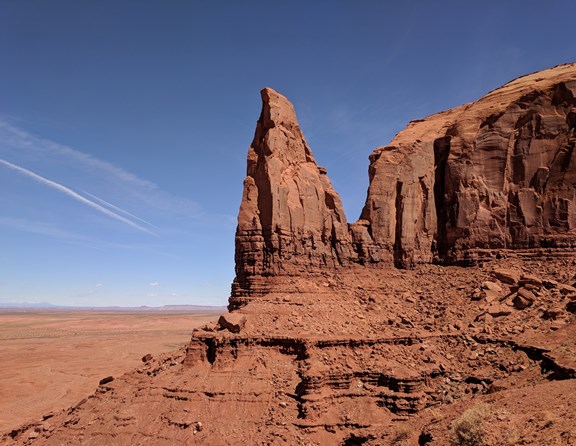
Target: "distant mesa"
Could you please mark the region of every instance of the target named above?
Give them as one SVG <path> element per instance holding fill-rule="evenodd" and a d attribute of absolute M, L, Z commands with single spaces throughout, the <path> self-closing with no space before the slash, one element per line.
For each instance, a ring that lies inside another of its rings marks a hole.
<path fill-rule="evenodd" d="M 60 306 L 56 305 L 46 302 L 8 302 L 4 303 L 0 302 L 0 308 L 4 308 L 9 309 L 11 308 L 16 309 L 21 308 L 19 309 L 31 308 L 29 309 L 40 308 L 60 308 Z"/>
<path fill-rule="evenodd" d="M 81 310 L 108 311 L 152 312 L 165 311 L 182 312 L 221 311 L 226 307 L 222 306 L 192 305 L 167 305 L 156 307 L 143 306 L 133 307 L 111 306 L 90 306 L 56 305 L 48 302 L 32 303 L 23 302 L 21 303 L 0 303 L 0 309 L 9 310 L 31 310 L 38 309 L 70 311 Z"/>

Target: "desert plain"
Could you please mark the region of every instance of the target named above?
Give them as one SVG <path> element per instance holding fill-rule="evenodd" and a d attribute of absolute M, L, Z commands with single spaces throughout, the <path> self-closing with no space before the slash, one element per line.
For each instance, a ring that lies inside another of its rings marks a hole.
<path fill-rule="evenodd" d="M 154 355 L 181 348 L 189 342 L 192 329 L 215 318 L 222 309 L 200 311 L 128 311 L 68 310 L 2 310 L 0 316 L 0 432 L 5 432 L 23 423 L 72 406 L 95 390 L 102 378 L 120 375 L 142 363 L 141 358 L 148 354 Z"/>

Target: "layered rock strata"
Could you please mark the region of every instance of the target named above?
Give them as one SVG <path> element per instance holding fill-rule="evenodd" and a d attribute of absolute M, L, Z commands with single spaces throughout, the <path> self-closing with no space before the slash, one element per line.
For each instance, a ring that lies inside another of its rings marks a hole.
<path fill-rule="evenodd" d="M 412 122 L 386 146 L 378 148 L 370 155 L 369 186 L 366 202 L 358 222 L 347 224 L 341 200 L 332 187 L 325 170 L 317 165 L 299 127 L 293 107 L 285 97 L 270 89 L 262 90 L 263 108 L 248 156 L 248 165 L 236 236 L 236 278 L 233 285 L 231 307 L 239 305 L 247 297 L 271 292 L 269 277 L 310 273 L 354 263 L 410 268 L 419 263 L 472 262 L 505 250 L 528 250 L 537 248 L 572 249 L 576 246 L 576 85 L 576 65 L 568 64 L 519 78 L 488 94 L 476 102 Z"/>
<path fill-rule="evenodd" d="M 456 266 L 419 265 L 412 271 L 353 266 L 323 275 L 325 283 L 314 289 L 315 278 L 308 283 L 308 291 L 296 294 L 276 292 L 266 299 L 255 298 L 246 306 L 194 332 L 187 349 L 148 360 L 138 369 L 102 382 L 94 393 L 68 409 L 47 414 L 0 437 L 3 445 L 206 445 L 259 444 L 282 445 L 449 445 L 450 424 L 466 409 L 480 404 L 489 405 L 492 417 L 485 425 L 498 427 L 495 440 L 486 444 L 542 444 L 551 438 L 565 439 L 576 420 L 576 407 L 572 403 L 576 390 L 575 316 L 572 304 L 576 301 L 576 258 L 552 258 L 541 261 L 520 258 L 496 260 L 485 268 L 464 268 Z M 535 299 L 531 306 L 518 310 L 511 301 L 524 290 L 530 290 Z M 524 438 L 506 443 L 500 441 L 512 419 Z M 554 421 L 544 426 L 534 423 L 543 411 Z M 490 310 L 495 302 L 509 310 L 497 313 Z"/>
<path fill-rule="evenodd" d="M 247 176 L 244 182 L 244 191 L 238 218 L 236 237 L 236 278 L 233 284 L 233 296 L 251 295 L 255 288 L 262 292 L 256 279 L 260 276 L 296 275 L 327 267 L 333 268 L 341 265 L 351 257 L 348 227 L 340 197 L 334 190 L 324 168 L 318 166 L 298 124 L 292 104 L 283 96 L 269 88 L 261 91 L 263 106 L 253 141 L 248 154 Z"/>
<path fill-rule="evenodd" d="M 415 122 L 371 156 L 369 194 L 359 222 L 348 225 L 339 199 L 322 168 L 317 166 L 297 124 L 293 108 L 283 96 L 269 89 L 262 91 L 263 109 L 249 154 L 248 168 L 236 237 L 236 275 L 229 307 L 236 310 L 194 332 L 186 349 L 147 361 L 138 369 L 100 385 L 96 392 L 68 409 L 43 416 L 0 437 L 4 445 L 225 445 L 236 444 L 297 445 L 455 445 L 454 428 L 467 412 L 487 408 L 479 424 L 483 445 L 576 443 L 576 343 L 576 255 L 574 247 L 574 83 L 576 67 L 570 64 L 518 79 L 474 103 Z M 490 252 L 501 253 L 490 262 L 471 268 L 430 262 L 457 262 Z"/>

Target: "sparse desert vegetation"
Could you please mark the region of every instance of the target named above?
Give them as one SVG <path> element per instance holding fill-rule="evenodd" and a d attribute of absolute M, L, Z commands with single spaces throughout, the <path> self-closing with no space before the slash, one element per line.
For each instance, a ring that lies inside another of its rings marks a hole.
<path fill-rule="evenodd" d="M 487 419 L 490 414 L 490 406 L 484 403 L 481 403 L 465 411 L 462 416 L 453 422 L 453 444 L 456 446 L 480 446 L 484 445 L 485 434 L 484 427 L 485 420 Z"/>

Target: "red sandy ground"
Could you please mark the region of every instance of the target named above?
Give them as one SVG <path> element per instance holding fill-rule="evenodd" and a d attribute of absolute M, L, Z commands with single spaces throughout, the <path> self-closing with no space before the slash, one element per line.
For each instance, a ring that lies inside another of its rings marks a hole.
<path fill-rule="evenodd" d="M 47 311 L 9 312 L 0 313 L 0 432 L 4 432 L 18 425 L 48 413 L 70 407 L 95 390 L 100 379 L 110 375 L 117 376 L 141 364 L 141 357 L 149 353 L 153 355 L 177 349 L 189 342 L 191 329 L 215 318 L 218 313 L 210 312 L 187 313 L 177 312 Z"/>

